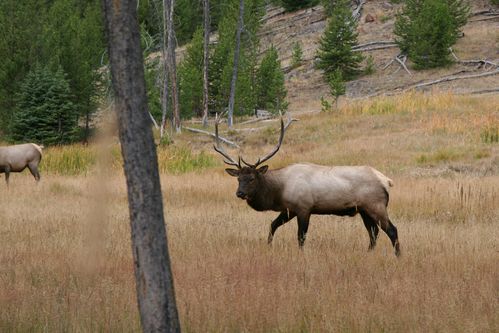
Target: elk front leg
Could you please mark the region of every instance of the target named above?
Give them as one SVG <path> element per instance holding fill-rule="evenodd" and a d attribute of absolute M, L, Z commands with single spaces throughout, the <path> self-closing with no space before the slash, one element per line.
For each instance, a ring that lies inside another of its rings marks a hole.
<path fill-rule="evenodd" d="M 270 229 L 268 237 L 268 244 L 271 244 L 274 234 L 277 229 L 277 228 L 286 223 L 296 216 L 297 215 L 292 212 L 288 210 L 281 212 L 277 218 L 271 223 Z"/>

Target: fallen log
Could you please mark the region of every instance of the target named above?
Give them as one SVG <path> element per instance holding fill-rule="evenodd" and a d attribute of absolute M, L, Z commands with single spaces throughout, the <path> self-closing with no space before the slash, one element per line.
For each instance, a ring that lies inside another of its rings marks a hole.
<path fill-rule="evenodd" d="M 469 93 L 471 94 L 481 94 L 492 93 L 499 92 L 499 88 L 493 88 L 491 89 L 476 90 L 471 92 Z"/>
<path fill-rule="evenodd" d="M 353 52 L 366 52 L 376 50 L 386 49 L 391 48 L 398 48 L 398 46 L 397 44 L 394 44 L 390 45 L 383 45 L 370 47 L 366 48 L 362 48 L 352 49 Z"/>
<path fill-rule="evenodd" d="M 494 15 L 496 16 L 491 16 L 483 18 L 476 19 L 468 21 L 470 22 L 468 23 L 476 22 L 492 20 L 499 19 L 499 15 Z"/>
<path fill-rule="evenodd" d="M 485 73 L 466 75 L 445 77 L 440 79 L 411 86 L 404 90 L 416 89 L 441 83 L 464 79 L 469 79 L 483 77 L 491 76 L 499 74 L 499 69 L 494 71 Z"/>
<path fill-rule="evenodd" d="M 352 51 L 353 50 L 361 48 L 364 48 L 369 46 L 378 45 L 396 44 L 396 42 L 392 40 L 388 41 L 375 41 L 362 44 L 359 44 L 352 47 Z"/>

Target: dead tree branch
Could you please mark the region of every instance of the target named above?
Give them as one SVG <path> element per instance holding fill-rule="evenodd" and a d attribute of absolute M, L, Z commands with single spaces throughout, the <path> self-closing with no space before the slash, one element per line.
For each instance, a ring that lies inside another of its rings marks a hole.
<path fill-rule="evenodd" d="M 403 54 L 399 54 L 392 59 L 383 67 L 383 70 L 386 70 L 389 66 L 395 62 L 395 61 L 399 63 L 400 66 L 393 74 L 397 73 L 400 69 L 401 68 L 403 68 L 411 77 L 412 75 L 412 74 L 407 67 L 405 63 L 406 63 L 407 59 L 407 55 Z"/>
<path fill-rule="evenodd" d="M 399 63 L 410 76 L 412 76 L 412 73 L 410 72 L 405 64 L 406 60 L 407 60 L 407 56 L 404 55 L 402 58 L 402 60 L 398 57 L 395 58 L 396 61 L 399 62 Z"/>

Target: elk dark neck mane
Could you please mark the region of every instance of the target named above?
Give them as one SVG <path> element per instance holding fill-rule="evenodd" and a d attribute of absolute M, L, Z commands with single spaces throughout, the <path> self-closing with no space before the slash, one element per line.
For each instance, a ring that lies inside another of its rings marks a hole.
<path fill-rule="evenodd" d="M 252 198 L 248 198 L 247 202 L 249 206 L 258 211 L 265 211 L 269 210 L 280 211 L 282 204 L 282 200 L 281 196 L 282 192 L 282 184 L 279 180 L 276 170 L 272 170 L 263 175 L 260 175 L 258 179 L 259 183 L 259 190 Z"/>

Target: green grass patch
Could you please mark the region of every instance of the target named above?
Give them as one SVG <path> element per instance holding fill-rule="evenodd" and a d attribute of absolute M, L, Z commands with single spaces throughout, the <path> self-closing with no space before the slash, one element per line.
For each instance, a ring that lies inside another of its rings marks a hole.
<path fill-rule="evenodd" d="M 426 154 L 422 154 L 415 159 L 418 164 L 435 164 L 459 160 L 465 156 L 464 152 L 457 151 L 453 149 L 441 149 L 433 153 Z"/>
<path fill-rule="evenodd" d="M 480 135 L 481 141 L 484 143 L 490 144 L 495 143 L 499 143 L 499 127 L 495 126 L 489 126 L 481 130 Z"/>
<path fill-rule="evenodd" d="M 482 149 L 483 150 L 476 151 L 473 156 L 474 160 L 475 158 L 476 160 L 490 157 L 491 155 L 490 151 Z"/>
<path fill-rule="evenodd" d="M 397 109 L 396 105 L 393 100 L 380 100 L 372 103 L 367 110 L 367 114 L 375 115 L 386 114 L 396 113 Z"/>
<path fill-rule="evenodd" d="M 40 167 L 42 173 L 74 176 L 87 174 L 95 165 L 97 161 L 97 151 L 91 147 L 80 145 L 69 145 L 71 146 L 52 147 L 45 150 Z M 180 174 L 207 169 L 217 165 L 216 160 L 209 154 L 204 151 L 195 154 L 189 147 L 181 146 L 157 147 L 159 171 L 162 173 Z M 110 151 L 110 168 L 117 170 L 122 170 L 123 162 L 119 146 L 114 146 Z"/>
<path fill-rule="evenodd" d="M 184 173 L 204 170 L 218 165 L 214 158 L 214 157 L 204 151 L 197 153 L 193 153 L 191 149 L 186 147 L 170 147 L 172 148 L 158 150 L 158 155 L 159 169 L 160 173 L 165 173 L 180 174 Z"/>
<path fill-rule="evenodd" d="M 82 145 L 72 145 L 68 146 L 52 147 L 45 150 L 44 151 L 40 167 L 41 172 L 63 175 L 75 175 L 86 174 L 96 162 L 96 156 L 94 150 Z"/>

